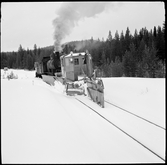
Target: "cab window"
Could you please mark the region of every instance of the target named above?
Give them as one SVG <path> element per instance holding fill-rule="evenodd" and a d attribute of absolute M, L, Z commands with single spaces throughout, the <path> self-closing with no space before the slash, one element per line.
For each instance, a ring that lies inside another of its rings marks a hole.
<path fill-rule="evenodd" d="M 79 60 L 80 59 L 76 58 L 74 60 L 74 65 L 79 65 Z"/>

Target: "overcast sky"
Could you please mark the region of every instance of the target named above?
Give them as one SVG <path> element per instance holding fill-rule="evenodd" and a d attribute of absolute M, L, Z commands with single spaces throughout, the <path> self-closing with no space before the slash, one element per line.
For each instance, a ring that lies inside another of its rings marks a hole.
<path fill-rule="evenodd" d="M 17 2 L 9 3 L 3 2 L 5 3 L 1 3 L 1 51 L 18 51 L 20 43 L 24 49 L 33 49 L 34 43 L 38 47 L 42 47 L 49 46 L 54 44 L 54 37 L 53 37 L 55 29 L 53 25 L 53 20 L 60 16 L 57 12 L 61 13 L 60 10 L 65 2 Z M 139 30 L 145 27 L 149 30 L 156 26 L 162 26 L 165 19 L 165 10 L 163 2 L 123 2 L 115 3 L 105 2 L 110 4 L 105 5 L 105 9 L 98 12 L 93 16 L 85 17 L 76 21 L 74 25 L 71 29 L 70 33 L 63 38 L 62 43 L 66 42 L 71 41 L 94 38 L 95 39 L 99 38 L 102 39 L 102 37 L 106 39 L 110 29 L 113 38 L 117 29 L 119 34 L 123 31 L 124 35 L 128 26 L 132 35 L 133 35 L 135 29 Z M 79 8 L 83 13 L 84 9 Z M 100 6 L 103 6 L 103 2 L 101 2 Z M 75 10 L 75 8 L 70 8 L 70 10 Z M 96 10 L 93 6 L 92 11 Z"/>

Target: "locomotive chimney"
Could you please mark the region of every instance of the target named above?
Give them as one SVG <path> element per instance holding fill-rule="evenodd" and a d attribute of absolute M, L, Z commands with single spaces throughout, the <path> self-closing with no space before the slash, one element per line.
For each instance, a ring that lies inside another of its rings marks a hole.
<path fill-rule="evenodd" d="M 60 58 L 60 56 L 59 51 L 56 51 L 55 54 L 58 59 Z"/>
<path fill-rule="evenodd" d="M 58 59 L 60 58 L 60 52 L 55 50 L 54 49 L 53 53 L 57 60 Z"/>

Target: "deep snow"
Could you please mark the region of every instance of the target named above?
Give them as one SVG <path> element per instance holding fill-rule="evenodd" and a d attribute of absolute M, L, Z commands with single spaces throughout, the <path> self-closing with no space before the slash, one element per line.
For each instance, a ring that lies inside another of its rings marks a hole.
<path fill-rule="evenodd" d="M 108 119 L 163 158 L 166 159 L 166 140 L 165 95 L 165 79 L 133 78 L 103 78 L 104 86 L 105 99 L 140 116 L 157 124 L 163 127 L 164 129 L 155 126 L 125 112 L 115 107 L 105 103 L 105 108 L 100 107 L 85 96 L 74 96 L 76 97 L 66 96 L 63 92 L 64 88 L 59 82 L 55 82 L 55 86 L 50 86 L 38 78 L 34 78 L 36 71 L 13 70 L 13 73 L 18 75 L 18 79 L 7 80 L 2 78 L 5 71 L 1 70 L 1 140 L 2 162 L 5 163 L 93 163 L 153 163 L 165 162 L 159 158 L 116 128 L 85 106 L 76 100 L 75 98 L 79 99 L 93 108 Z M 10 73 L 11 69 L 7 72 Z"/>

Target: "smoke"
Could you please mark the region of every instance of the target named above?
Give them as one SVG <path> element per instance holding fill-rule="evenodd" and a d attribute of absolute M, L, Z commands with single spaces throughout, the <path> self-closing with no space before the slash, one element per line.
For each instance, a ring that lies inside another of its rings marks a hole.
<path fill-rule="evenodd" d="M 83 2 L 73 2 L 69 3 L 63 3 L 59 9 L 56 14 L 59 15 L 53 20 L 54 32 L 54 46 L 56 51 L 61 51 L 61 43 L 64 38 L 71 33 L 73 28 L 77 25 L 78 21 L 87 17 L 93 17 L 101 13 L 107 9 L 111 6 L 111 3 L 105 3 L 95 2 L 97 3 L 89 2 L 91 3 L 87 2 L 85 3 Z"/>

